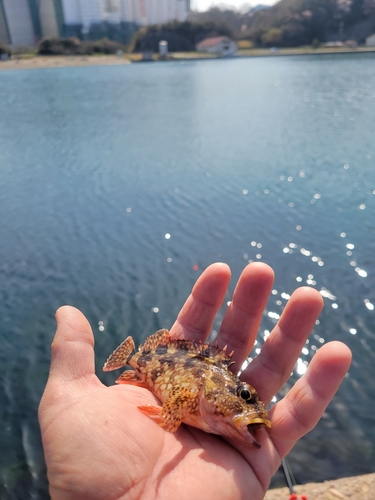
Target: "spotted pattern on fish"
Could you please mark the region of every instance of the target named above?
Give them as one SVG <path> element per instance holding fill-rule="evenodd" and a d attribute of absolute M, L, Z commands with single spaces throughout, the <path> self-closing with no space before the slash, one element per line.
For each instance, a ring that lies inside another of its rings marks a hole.
<path fill-rule="evenodd" d="M 114 370 L 129 364 L 134 370 L 127 370 L 118 378 L 117 383 L 132 384 L 149 389 L 161 402 L 161 406 L 154 405 L 138 406 L 139 410 L 170 432 L 175 432 L 182 423 L 216 434 L 242 441 L 260 447 L 254 431 L 263 426 L 272 427 L 265 406 L 252 386 L 243 382 L 228 369 L 233 363 L 230 355 L 226 354 L 226 348 L 220 350 L 217 346 L 207 343 L 199 343 L 183 339 L 172 339 L 168 330 L 162 329 L 149 336 L 136 352 L 133 337 L 128 337 L 113 353 L 108 359 L 103 368 L 104 371 Z"/>

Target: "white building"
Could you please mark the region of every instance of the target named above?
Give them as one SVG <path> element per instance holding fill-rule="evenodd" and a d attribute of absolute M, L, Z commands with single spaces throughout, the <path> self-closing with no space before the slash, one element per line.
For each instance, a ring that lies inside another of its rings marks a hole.
<path fill-rule="evenodd" d="M 63 20 L 61 5 L 58 0 L 0 0 L 0 40 L 8 44 L 15 46 L 23 45 L 32 46 L 43 37 L 55 37 L 59 36 L 62 28 Z"/>
<path fill-rule="evenodd" d="M 237 44 L 230 38 L 226 36 L 221 36 L 217 37 L 207 38 L 197 44 L 196 48 L 198 52 L 205 52 L 219 54 L 226 56 L 232 56 L 236 54 L 237 48 Z"/>
<path fill-rule="evenodd" d="M 105 13 L 105 8 L 103 0 L 62 0 L 62 4 L 65 24 L 70 25 L 82 25 L 83 32 L 88 32 L 91 24 L 100 23 L 104 21 Z"/>
<path fill-rule="evenodd" d="M 132 22 L 142 25 L 163 23 L 174 20 L 181 21 L 185 20 L 188 14 L 189 0 L 62 0 L 64 15 L 64 20 L 67 25 L 76 25 L 81 24 L 86 30 L 91 24 L 100 23 L 106 21 L 114 24 L 122 22 Z"/>
<path fill-rule="evenodd" d="M 133 25 L 133 33 L 137 25 L 159 24 L 171 21 L 184 21 L 188 13 L 190 1 L 186 0 L 0 0 L 0 42 L 12 45 L 34 45 L 42 38 L 64 36 L 78 36 L 89 33 L 91 25 L 103 25 L 107 23 L 119 27 L 121 23 L 128 23 Z"/>
<path fill-rule="evenodd" d="M 375 47 L 375 34 L 373 34 L 369 36 L 366 38 L 366 46 Z"/>
<path fill-rule="evenodd" d="M 39 17 L 42 37 L 59 37 L 59 29 L 57 21 L 57 17 L 53 0 L 39 0 Z"/>
<path fill-rule="evenodd" d="M 187 16 L 189 8 L 189 0 L 117 0 L 120 5 L 120 20 L 126 22 L 135 22 L 143 25 L 164 23 L 170 21 L 184 21 Z"/>
<path fill-rule="evenodd" d="M 9 43 L 13 45 L 20 45 L 33 46 L 35 43 L 35 38 L 33 24 L 28 0 L 2 0 L 3 8 L 7 27 Z"/>

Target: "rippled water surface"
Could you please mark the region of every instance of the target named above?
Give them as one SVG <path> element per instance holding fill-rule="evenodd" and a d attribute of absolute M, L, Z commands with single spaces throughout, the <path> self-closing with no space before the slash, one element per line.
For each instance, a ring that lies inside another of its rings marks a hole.
<path fill-rule="evenodd" d="M 260 347 L 295 287 L 308 284 L 320 290 L 325 300 L 325 308 L 291 378 L 300 377 L 317 348 L 328 340 L 341 339 L 353 349 L 354 359 L 350 373 L 317 428 L 298 444 L 288 457 L 297 481 L 316 481 L 375 470 L 375 290 L 374 286 L 375 214 L 375 56 L 357 55 L 271 58 L 99 67 L 0 72 L 0 267 L 1 277 L 0 324 L 0 498 L 45 498 L 46 482 L 36 412 L 48 373 L 50 344 L 54 330 L 54 311 L 65 302 L 82 309 L 94 328 L 99 378 L 111 384 L 115 377 L 103 375 L 100 368 L 109 353 L 128 333 L 140 340 L 159 327 L 170 327 L 199 273 L 211 262 L 226 261 L 234 272 L 230 291 L 246 262 L 260 259 L 275 267 L 276 281 L 264 318 L 256 348 Z M 218 330 L 225 305 L 214 327 Z M 280 473 L 274 483 L 284 481 Z"/>

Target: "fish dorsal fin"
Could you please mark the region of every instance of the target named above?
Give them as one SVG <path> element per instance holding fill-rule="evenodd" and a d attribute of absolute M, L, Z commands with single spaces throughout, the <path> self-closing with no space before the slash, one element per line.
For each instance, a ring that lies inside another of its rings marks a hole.
<path fill-rule="evenodd" d="M 234 363 L 231 359 L 231 355 L 226 354 L 226 346 L 222 350 L 216 345 L 211 344 L 207 343 L 208 344 L 197 344 L 198 350 L 199 350 L 199 354 L 207 358 L 211 359 L 216 363 L 226 364 L 227 367 Z"/>
<path fill-rule="evenodd" d="M 227 355 L 225 349 L 221 350 L 218 346 L 208 343 L 204 343 L 196 342 L 184 339 L 173 339 L 170 341 L 170 345 L 178 349 L 184 350 L 197 355 L 205 358 L 213 363 L 223 364 L 226 366 L 230 366 L 233 362 L 230 356 Z"/>
<path fill-rule="evenodd" d="M 142 351 L 148 351 L 156 349 L 156 347 L 163 345 L 167 345 L 171 343 L 170 336 L 170 332 L 166 329 L 162 329 L 157 331 L 153 334 L 146 338 L 144 344 L 140 346 L 139 350 Z"/>
<path fill-rule="evenodd" d="M 144 344 L 139 347 L 140 352 L 148 351 L 152 351 L 161 346 L 167 346 L 176 350 L 180 350 L 206 358 L 213 363 L 223 364 L 226 366 L 230 366 L 233 362 L 230 355 L 226 354 L 226 348 L 222 349 L 215 345 L 208 343 L 197 342 L 185 339 L 175 339 L 171 338 L 170 333 L 167 329 L 161 329 L 145 339 Z"/>

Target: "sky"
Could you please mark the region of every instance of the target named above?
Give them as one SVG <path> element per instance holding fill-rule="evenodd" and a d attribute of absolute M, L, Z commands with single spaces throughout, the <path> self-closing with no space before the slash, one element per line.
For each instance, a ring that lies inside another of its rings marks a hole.
<path fill-rule="evenodd" d="M 245 4 L 249 4 L 249 5 L 254 7 L 259 4 L 268 5 L 272 5 L 276 3 L 276 0 L 251 0 L 253 1 L 245 0 L 191 0 L 191 5 L 194 10 L 203 11 L 208 10 L 212 6 L 219 6 L 224 4 L 233 8 L 239 8 Z"/>

